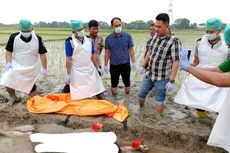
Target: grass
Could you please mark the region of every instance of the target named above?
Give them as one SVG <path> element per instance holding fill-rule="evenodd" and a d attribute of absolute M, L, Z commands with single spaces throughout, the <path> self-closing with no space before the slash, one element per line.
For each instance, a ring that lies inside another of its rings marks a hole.
<path fill-rule="evenodd" d="M 36 33 L 42 37 L 48 50 L 47 56 L 48 60 L 49 74 L 57 77 L 60 81 L 64 81 L 63 78 L 65 78 L 66 71 L 65 64 L 65 57 L 64 40 L 73 34 L 69 28 L 34 28 Z M 137 64 L 139 65 L 142 63 L 145 50 L 146 43 L 150 37 L 148 31 L 149 30 L 128 30 L 132 37 L 135 46 L 134 47 L 136 54 Z M 196 40 L 202 36 L 203 31 L 197 30 L 172 30 L 172 33 L 180 39 L 184 47 L 194 50 Z M 0 41 L 0 66 L 2 66 L 5 62 L 4 48 L 8 40 L 11 33 L 18 32 L 18 27 L 0 27 L 0 36 L 1 34 Z M 112 29 L 100 30 L 100 35 L 104 38 L 110 34 Z M 140 80 L 140 76 L 133 72 L 131 77 L 135 77 L 136 80 Z M 179 80 L 183 79 L 184 74 L 179 72 L 178 76 Z M 180 86 L 180 81 L 177 85 Z M 87 28 L 86 33 L 88 34 Z M 108 79 L 106 77 L 103 79 Z M 107 80 L 103 82 L 108 82 Z M 102 59 L 103 62 L 103 57 Z M 102 55 L 103 56 L 103 52 Z"/>

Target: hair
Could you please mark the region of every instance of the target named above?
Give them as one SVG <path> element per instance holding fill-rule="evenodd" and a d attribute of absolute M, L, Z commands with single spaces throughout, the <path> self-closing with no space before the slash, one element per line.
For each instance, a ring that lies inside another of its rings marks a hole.
<path fill-rule="evenodd" d="M 169 15 L 166 13 L 161 13 L 156 16 L 156 20 L 163 21 L 165 23 L 169 24 L 170 22 Z"/>
<path fill-rule="evenodd" d="M 88 24 L 88 28 L 94 27 L 98 27 L 99 23 L 98 25 L 98 21 L 94 20 L 90 20 Z"/>
<path fill-rule="evenodd" d="M 150 23 L 150 27 L 155 25 L 155 23 L 152 23 L 151 25 Z"/>
<path fill-rule="evenodd" d="M 111 25 L 113 26 L 114 19 L 115 21 L 116 19 L 120 21 L 121 22 L 122 22 L 120 18 L 119 17 L 114 17 L 111 21 Z"/>

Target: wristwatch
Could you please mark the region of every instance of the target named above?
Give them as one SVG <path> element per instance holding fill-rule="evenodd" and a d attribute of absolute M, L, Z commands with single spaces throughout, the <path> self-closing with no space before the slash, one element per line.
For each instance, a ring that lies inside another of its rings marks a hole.
<path fill-rule="evenodd" d="M 175 80 L 170 80 L 170 84 L 171 82 L 172 84 L 175 83 Z"/>

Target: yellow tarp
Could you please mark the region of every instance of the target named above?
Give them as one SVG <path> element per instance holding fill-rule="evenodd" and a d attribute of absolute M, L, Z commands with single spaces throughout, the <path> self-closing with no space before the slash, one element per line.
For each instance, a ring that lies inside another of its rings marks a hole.
<path fill-rule="evenodd" d="M 88 99 L 82 100 L 71 100 L 70 95 L 71 94 L 50 94 L 44 97 L 39 96 L 35 96 L 28 100 L 27 103 L 27 108 L 30 112 L 35 113 L 57 113 L 69 115 L 87 116 L 98 115 L 102 115 L 104 114 L 108 116 L 111 116 L 117 120 L 121 122 L 123 122 L 128 116 L 128 111 L 124 105 L 122 104 L 115 105 L 105 100 Z"/>

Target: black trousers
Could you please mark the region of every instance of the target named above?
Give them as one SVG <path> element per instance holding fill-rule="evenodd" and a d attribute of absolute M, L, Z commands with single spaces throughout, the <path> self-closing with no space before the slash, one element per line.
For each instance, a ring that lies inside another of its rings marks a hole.
<path fill-rule="evenodd" d="M 127 64 L 114 65 L 110 65 L 110 70 L 111 80 L 111 84 L 113 88 L 116 88 L 119 82 L 119 79 L 120 75 L 121 75 L 123 82 L 125 86 L 125 87 L 129 87 L 130 85 L 130 74 L 131 70 L 130 63 L 125 63 Z"/>

